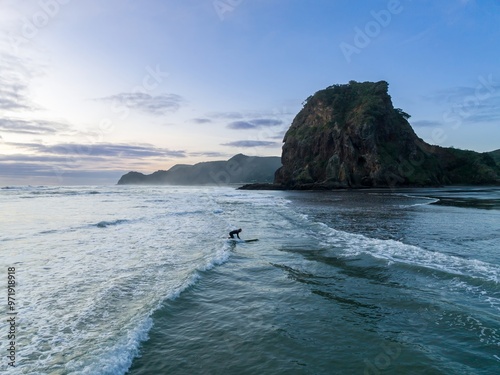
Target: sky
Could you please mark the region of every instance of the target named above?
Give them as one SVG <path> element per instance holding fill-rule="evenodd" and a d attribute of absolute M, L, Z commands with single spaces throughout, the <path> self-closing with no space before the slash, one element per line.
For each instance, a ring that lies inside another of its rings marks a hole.
<path fill-rule="evenodd" d="M 238 153 L 254 156 L 280 156 L 284 134 L 308 96 L 331 85 L 359 81 L 387 81 L 394 106 L 412 115 L 409 120 L 417 135 L 432 144 L 484 152 L 500 149 L 500 0 L 313 0 L 23 0 L 0 0 L 0 185 L 113 185 L 127 171 L 149 173 L 175 165 L 227 159 Z"/>

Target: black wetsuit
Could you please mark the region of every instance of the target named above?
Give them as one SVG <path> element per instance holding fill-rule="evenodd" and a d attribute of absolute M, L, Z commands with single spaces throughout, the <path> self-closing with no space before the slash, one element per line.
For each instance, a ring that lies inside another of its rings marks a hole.
<path fill-rule="evenodd" d="M 239 234 L 240 231 L 238 230 L 234 230 L 229 233 L 230 238 L 234 238 L 234 234 L 235 235 L 239 238 L 237 239 L 240 239 Z"/>

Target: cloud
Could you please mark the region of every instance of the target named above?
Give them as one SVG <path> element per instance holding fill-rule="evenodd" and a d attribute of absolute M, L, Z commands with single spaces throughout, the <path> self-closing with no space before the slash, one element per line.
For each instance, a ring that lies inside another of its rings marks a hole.
<path fill-rule="evenodd" d="M 500 83 L 493 80 L 492 74 L 487 77 L 480 76 L 476 87 L 459 86 L 437 91 L 425 96 L 424 99 L 441 105 L 443 111 L 441 124 L 431 120 L 430 121 L 412 122 L 416 126 L 429 126 L 442 125 L 443 122 L 447 123 L 452 122 L 455 124 L 466 123 L 491 122 L 500 120 Z"/>
<path fill-rule="evenodd" d="M 412 121 L 411 124 L 414 127 L 426 128 L 433 127 L 440 127 L 452 125 L 456 127 L 460 125 L 474 125 L 480 123 L 491 123 L 500 122 L 500 97 L 493 97 L 482 100 L 482 101 L 472 96 L 468 96 L 460 101 L 447 105 L 444 110 L 439 120 L 424 120 Z"/>
<path fill-rule="evenodd" d="M 54 168 L 50 167 L 49 165 L 45 165 L 37 163 L 4 163 L 0 162 L 0 175 L 12 177 L 13 176 L 29 176 L 50 175 L 54 175 Z"/>
<path fill-rule="evenodd" d="M 417 42 L 419 42 L 424 39 L 428 36 L 434 31 L 435 27 L 436 26 L 431 26 L 405 40 L 400 44 L 401 46 Z"/>
<path fill-rule="evenodd" d="M 494 122 L 499 122 L 500 120 L 500 112 L 497 107 L 492 107 L 490 110 L 486 111 L 479 112 L 477 111 L 465 116 L 464 117 L 465 120 L 470 123 L 477 123 L 481 122 L 482 123 Z"/>
<path fill-rule="evenodd" d="M 207 117 L 215 119 L 240 119 L 244 118 L 244 115 L 242 113 L 238 112 L 214 112 L 209 114 L 208 113 Z"/>
<path fill-rule="evenodd" d="M 41 74 L 38 67 L 32 61 L 15 56 L 5 52 L 0 52 L 0 109 L 15 111 L 36 109 L 34 104 L 29 97 L 29 87 L 28 85 L 34 74 Z"/>
<path fill-rule="evenodd" d="M 282 124 L 283 122 L 282 120 L 272 119 L 267 119 L 263 118 L 265 119 L 259 119 L 251 120 L 250 123 L 254 124 L 254 125 L 259 127 L 270 126 L 277 126 Z"/>
<path fill-rule="evenodd" d="M 0 78 L 0 109 L 9 110 L 28 110 L 33 108 L 33 106 L 27 98 L 27 86 L 16 83 L 8 83 L 4 81 L 6 80 Z"/>
<path fill-rule="evenodd" d="M 235 121 L 228 124 L 227 127 L 231 129 L 239 129 L 237 130 L 246 129 L 252 129 L 256 128 L 255 125 L 251 124 L 250 122 L 244 121 Z"/>
<path fill-rule="evenodd" d="M 183 150 L 173 150 L 162 148 L 158 148 L 151 145 L 141 145 L 105 144 L 102 143 L 90 144 L 62 143 L 48 146 L 40 143 L 8 143 L 10 145 L 41 154 L 60 155 L 74 157 L 94 157 L 117 158 L 149 158 L 153 157 L 170 158 L 185 158 L 187 153 Z"/>
<path fill-rule="evenodd" d="M 22 178 L 30 178 L 38 184 L 87 183 L 101 179 L 103 183 L 116 182 L 123 171 L 130 170 L 130 166 L 142 166 L 146 168 L 152 161 L 156 164 L 171 159 L 186 158 L 186 152 L 182 150 L 172 150 L 145 144 L 126 145 L 122 144 L 86 144 L 64 143 L 52 145 L 46 145 L 39 143 L 18 143 L 9 142 L 5 144 L 18 150 L 19 154 L 0 154 L 0 180 L 5 181 L 15 181 L 26 183 Z"/>
<path fill-rule="evenodd" d="M 80 169 L 85 162 L 90 165 L 95 166 L 97 162 L 106 160 L 99 158 L 69 158 L 62 156 L 47 156 L 18 154 L 12 155 L 0 155 L 0 176 L 5 176 L 11 178 L 15 178 L 21 176 L 37 177 L 41 176 L 50 177 L 55 177 L 70 170 L 74 172 Z M 108 168 L 95 168 L 95 170 L 104 170 Z"/>
<path fill-rule="evenodd" d="M 483 102 L 492 98 L 500 96 L 500 82 L 494 82 L 491 74 L 487 77 L 479 76 L 476 87 L 468 86 L 458 86 L 434 91 L 433 93 L 423 96 L 423 99 L 436 103 L 447 104 L 459 104 L 466 101 L 476 100 L 480 102 Z"/>
<path fill-rule="evenodd" d="M 288 130 L 289 129 L 285 129 L 281 131 L 280 132 L 273 136 L 270 136 L 269 139 L 277 139 L 281 141 L 283 140 L 285 135 Z"/>
<path fill-rule="evenodd" d="M 228 124 L 227 127 L 231 129 L 241 130 L 248 129 L 255 129 L 264 127 L 277 126 L 284 124 L 282 120 L 261 118 L 262 119 L 255 119 L 247 121 L 235 121 Z"/>
<path fill-rule="evenodd" d="M 239 141 L 236 141 L 222 144 L 220 144 L 224 146 L 239 147 L 245 148 L 260 147 L 271 147 L 276 146 L 279 144 L 276 142 L 265 141 L 247 140 L 243 140 Z"/>
<path fill-rule="evenodd" d="M 71 167 L 52 164 L 28 163 L 18 163 L 14 164 L 8 163 L 0 163 L 0 175 L 7 184 L 24 184 L 28 181 L 37 184 L 54 184 L 58 185 L 65 184 L 86 184 L 90 182 L 95 183 L 99 182 L 104 184 L 115 183 L 124 172 L 123 170 L 116 169 L 72 169 Z"/>
<path fill-rule="evenodd" d="M 122 93 L 97 99 L 102 101 L 115 103 L 127 108 L 137 110 L 144 113 L 157 116 L 161 116 L 178 110 L 185 100 L 184 98 L 176 94 L 168 94 L 166 93 L 154 96 L 146 93 L 138 92 L 133 93 Z"/>
<path fill-rule="evenodd" d="M 417 121 L 412 121 L 411 124 L 414 127 L 438 127 L 442 125 L 442 123 L 437 121 L 429 120 L 419 120 Z"/>
<path fill-rule="evenodd" d="M 211 157 L 209 158 L 219 157 L 224 158 L 232 156 L 230 154 L 212 151 L 207 151 L 205 152 L 191 152 L 190 151 L 189 156 L 198 157 Z"/>
<path fill-rule="evenodd" d="M 192 121 L 198 124 L 200 124 L 211 123 L 212 121 L 211 119 L 207 118 L 195 118 L 190 121 Z"/>
<path fill-rule="evenodd" d="M 458 102 L 467 96 L 474 95 L 474 88 L 470 87 L 460 86 L 439 90 L 436 91 L 423 97 L 425 100 L 436 103 L 447 104 L 455 102 Z"/>
<path fill-rule="evenodd" d="M 253 111 L 239 112 L 235 111 L 221 112 L 215 112 L 207 113 L 203 118 L 194 119 L 195 122 L 200 123 L 204 123 L 213 122 L 218 123 L 222 120 L 230 120 L 226 125 L 227 128 L 235 130 L 240 130 L 259 129 L 269 127 L 282 126 L 286 123 L 290 123 L 289 117 L 294 114 L 290 112 L 285 108 L 280 109 L 276 109 L 264 111 Z"/>
<path fill-rule="evenodd" d="M 472 124 L 480 122 L 496 122 L 500 121 L 500 96 L 495 96 L 482 98 L 477 96 L 467 96 L 461 100 L 450 104 L 444 113 L 443 118 L 446 122 L 463 123 L 467 123 Z"/>
<path fill-rule="evenodd" d="M 58 155 L 50 155 L 17 154 L 11 155 L 0 155 L 0 163 L 24 163 L 28 162 L 36 164 L 46 163 L 45 164 L 53 163 L 57 163 L 58 165 L 67 164 L 73 164 L 78 160 L 75 158 L 68 158 L 64 156 Z M 106 161 L 106 158 L 96 157 L 89 157 L 87 156 L 85 160 L 95 162 Z"/>
<path fill-rule="evenodd" d="M 65 124 L 53 121 L 39 120 L 27 120 L 8 118 L 0 118 L 0 131 L 8 133 L 25 134 L 44 135 L 55 134 L 69 129 L 69 126 Z"/>

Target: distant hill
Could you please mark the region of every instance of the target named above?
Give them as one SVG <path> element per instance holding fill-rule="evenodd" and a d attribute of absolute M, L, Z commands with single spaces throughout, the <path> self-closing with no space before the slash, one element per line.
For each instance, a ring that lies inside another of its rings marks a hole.
<path fill-rule="evenodd" d="M 489 152 L 486 153 L 491 156 L 498 166 L 500 167 L 500 149 L 497 150 Z"/>
<path fill-rule="evenodd" d="M 281 165 L 280 157 L 252 157 L 241 154 L 238 154 L 226 161 L 215 161 L 198 163 L 194 165 L 178 164 L 166 171 L 160 170 L 148 175 L 137 172 L 130 172 L 122 176 L 118 182 L 119 185 L 139 184 L 142 185 L 222 185 L 242 183 L 264 183 L 273 181 L 275 172 Z"/>
<path fill-rule="evenodd" d="M 384 81 L 376 82 L 358 82 L 352 81 L 347 84 L 333 85 L 317 92 L 307 99 L 304 106 L 294 119 L 284 138 L 282 157 L 282 167 L 276 172 L 274 184 L 267 188 L 305 189 L 359 188 L 405 186 L 434 186 L 458 184 L 500 184 L 499 149 L 488 154 L 429 145 L 417 136 L 408 122 L 410 115 L 398 108 L 394 108 L 388 92 L 388 83 Z M 243 188 L 266 188 L 261 186 Z"/>

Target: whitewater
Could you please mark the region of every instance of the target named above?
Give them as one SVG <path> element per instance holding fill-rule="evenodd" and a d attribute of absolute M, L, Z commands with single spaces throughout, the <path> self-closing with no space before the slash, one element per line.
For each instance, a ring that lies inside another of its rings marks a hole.
<path fill-rule="evenodd" d="M 307 374 L 366 373 L 495 374 L 500 366 L 500 277 L 498 189 L 439 190 L 332 192 L 247 192 L 228 187 L 121 186 L 37 187 L 1 187 L 0 191 L 0 272 L 4 285 L 2 299 L 7 302 L 7 269 L 16 268 L 16 365 L 8 366 L 7 309 L 0 325 L 1 370 L 11 374 L 23 374 L 288 373 Z M 228 231 L 242 227 L 241 238 L 260 238 L 256 243 L 235 243 L 227 240 Z"/>

